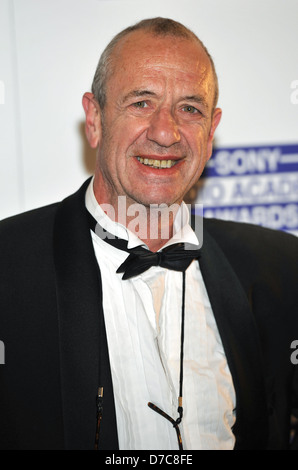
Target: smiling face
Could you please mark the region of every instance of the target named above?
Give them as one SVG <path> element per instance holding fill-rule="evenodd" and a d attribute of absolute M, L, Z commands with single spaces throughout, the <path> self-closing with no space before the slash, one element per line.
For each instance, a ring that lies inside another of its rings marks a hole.
<path fill-rule="evenodd" d="M 181 202 L 185 194 L 199 178 L 207 161 L 211 156 L 213 135 L 221 116 L 221 109 L 213 110 L 214 94 L 214 80 L 210 62 L 202 47 L 194 41 L 167 36 L 161 37 L 142 31 L 137 31 L 130 34 L 118 44 L 113 52 L 112 69 L 106 85 L 106 103 L 101 116 L 99 106 L 91 94 L 86 94 L 83 101 L 87 117 L 86 122 L 87 136 L 92 147 L 98 146 L 98 156 L 94 187 L 96 197 L 99 203 L 109 203 L 117 207 L 117 196 L 127 196 L 129 204 L 136 202 L 146 205 L 164 203 L 168 205 Z"/>

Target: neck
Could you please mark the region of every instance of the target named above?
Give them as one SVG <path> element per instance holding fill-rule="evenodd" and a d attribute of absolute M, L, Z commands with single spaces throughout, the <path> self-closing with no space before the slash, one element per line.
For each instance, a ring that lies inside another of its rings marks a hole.
<path fill-rule="evenodd" d="M 145 243 L 151 251 L 156 252 L 165 245 L 167 241 L 171 239 L 173 235 L 173 228 L 175 217 L 181 205 L 177 203 L 169 206 L 165 204 L 154 204 L 144 205 L 131 200 L 125 196 L 118 196 L 111 202 L 111 198 L 105 198 L 94 189 L 95 197 L 98 203 L 110 219 L 123 225 L 133 233 Z"/>
<path fill-rule="evenodd" d="M 144 242 L 152 252 L 160 250 L 166 242 L 172 238 L 173 234 L 173 226 L 175 217 L 180 206 L 178 204 L 168 207 L 165 205 L 151 205 L 148 207 L 141 204 L 136 204 L 126 205 L 126 197 L 118 201 L 117 209 L 115 211 L 115 216 L 113 220 L 122 224 Z"/>

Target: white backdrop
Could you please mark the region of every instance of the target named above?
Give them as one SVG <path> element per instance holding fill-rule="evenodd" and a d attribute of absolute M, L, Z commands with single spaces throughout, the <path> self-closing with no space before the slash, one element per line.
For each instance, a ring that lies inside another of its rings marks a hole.
<path fill-rule="evenodd" d="M 298 0 L 53 0 L 0 0 L 0 218 L 56 201 L 75 191 L 93 170 L 94 154 L 87 146 L 83 128 L 84 116 L 81 101 L 83 93 L 90 90 L 92 79 L 100 54 L 107 43 L 119 30 L 141 19 L 154 16 L 166 16 L 182 22 L 193 30 L 205 43 L 214 59 L 220 82 L 220 105 L 223 110 L 223 118 L 217 131 L 216 146 L 222 148 L 298 144 Z M 298 178 L 293 182 L 298 202 Z"/>

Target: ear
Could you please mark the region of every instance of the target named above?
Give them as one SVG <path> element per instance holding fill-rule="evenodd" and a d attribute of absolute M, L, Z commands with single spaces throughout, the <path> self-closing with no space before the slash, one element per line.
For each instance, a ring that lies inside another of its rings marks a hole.
<path fill-rule="evenodd" d="M 93 94 L 88 92 L 83 95 L 82 104 L 84 109 L 86 118 L 85 125 L 85 130 L 87 138 L 89 143 L 92 148 L 96 148 L 100 142 L 101 136 L 101 118 L 100 107 Z"/>
<path fill-rule="evenodd" d="M 207 157 L 208 161 L 211 157 L 213 148 L 213 140 L 215 131 L 217 127 L 218 126 L 222 116 L 222 111 L 220 108 L 216 108 L 213 113 L 210 131 L 209 134 L 207 145 Z"/>

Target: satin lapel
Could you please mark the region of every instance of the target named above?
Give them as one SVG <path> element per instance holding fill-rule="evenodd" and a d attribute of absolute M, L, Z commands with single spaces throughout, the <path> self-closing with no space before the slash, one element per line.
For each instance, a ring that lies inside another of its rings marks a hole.
<path fill-rule="evenodd" d="M 251 309 L 248 300 L 237 276 L 220 248 L 212 237 L 205 230 L 204 240 L 200 262 L 201 271 L 204 279 L 232 376 L 236 393 L 236 424 L 234 430 L 236 437 L 236 449 L 256 449 L 266 447 L 267 435 L 267 408 L 264 385 L 264 381 L 258 334 Z"/>
<path fill-rule="evenodd" d="M 64 200 L 60 205 L 56 215 L 54 230 L 54 255 L 56 274 L 57 294 L 60 328 L 62 398 L 63 402 L 65 435 L 65 449 L 93 449 L 95 440 L 96 420 L 96 397 L 98 386 L 104 385 L 104 412 L 100 440 L 100 448 L 111 449 L 117 449 L 118 444 L 117 437 L 115 412 L 112 386 L 105 332 L 103 326 L 102 299 L 98 267 L 93 250 L 86 213 L 84 198 L 88 180 L 77 193 Z"/>

